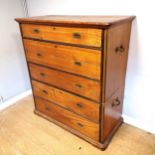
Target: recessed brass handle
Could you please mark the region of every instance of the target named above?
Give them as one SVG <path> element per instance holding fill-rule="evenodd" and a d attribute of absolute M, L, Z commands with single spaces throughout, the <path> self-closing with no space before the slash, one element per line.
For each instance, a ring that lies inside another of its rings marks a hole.
<path fill-rule="evenodd" d="M 74 32 L 72 36 L 74 37 L 72 38 L 79 39 L 81 38 L 81 35 L 79 33 L 75 32 L 75 34 Z"/>
<path fill-rule="evenodd" d="M 49 93 L 45 90 L 43 90 L 41 91 L 45 94 L 47 94 Z"/>
<path fill-rule="evenodd" d="M 82 66 L 82 63 L 80 61 L 76 61 L 73 63 L 77 66 Z"/>
<path fill-rule="evenodd" d="M 50 111 L 50 108 L 49 107 L 45 107 L 46 112 L 47 111 Z"/>
<path fill-rule="evenodd" d="M 36 33 L 40 33 L 39 29 L 33 29 L 33 32 Z"/>
<path fill-rule="evenodd" d="M 40 76 L 44 77 L 46 75 L 44 73 L 40 73 Z"/>
<path fill-rule="evenodd" d="M 115 52 L 118 53 L 123 53 L 125 51 L 125 47 L 124 49 L 123 45 L 118 46 L 120 47 L 116 47 Z"/>
<path fill-rule="evenodd" d="M 37 53 L 38 58 L 39 57 L 42 57 L 42 54 L 41 53 Z"/>
<path fill-rule="evenodd" d="M 79 84 L 74 85 L 79 88 L 82 88 L 82 86 L 83 85 Z"/>
<path fill-rule="evenodd" d="M 112 107 L 114 107 L 120 105 L 121 103 L 119 99 L 120 98 L 116 98 L 112 103 Z"/>
<path fill-rule="evenodd" d="M 84 127 L 84 125 L 78 122 L 77 125 L 81 127 Z"/>
<path fill-rule="evenodd" d="M 83 106 L 79 103 L 78 103 L 75 105 L 79 108 L 83 108 Z"/>

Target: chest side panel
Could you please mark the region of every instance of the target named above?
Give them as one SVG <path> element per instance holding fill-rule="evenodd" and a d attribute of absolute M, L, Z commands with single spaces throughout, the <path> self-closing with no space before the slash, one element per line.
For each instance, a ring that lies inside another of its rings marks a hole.
<path fill-rule="evenodd" d="M 105 35 L 105 40 L 106 38 L 105 45 L 105 53 L 104 57 L 105 61 L 103 69 L 104 69 L 104 79 L 103 90 L 102 107 L 101 136 L 101 141 L 103 141 L 110 136 L 122 119 L 121 117 L 122 111 L 123 98 L 124 90 L 125 78 L 127 62 L 128 52 L 129 43 L 131 27 L 131 23 L 124 23 L 124 24 L 108 29 Z"/>

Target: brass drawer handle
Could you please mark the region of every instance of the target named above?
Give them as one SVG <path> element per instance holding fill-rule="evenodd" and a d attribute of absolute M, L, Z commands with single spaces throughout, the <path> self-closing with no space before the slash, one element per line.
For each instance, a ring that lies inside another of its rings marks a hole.
<path fill-rule="evenodd" d="M 123 53 L 125 51 L 125 47 L 124 49 L 123 45 L 118 46 L 120 47 L 116 47 L 115 52 L 118 53 Z"/>
<path fill-rule="evenodd" d="M 121 103 L 119 99 L 117 97 L 112 103 L 112 107 L 119 106 Z"/>
<path fill-rule="evenodd" d="M 41 53 L 37 53 L 38 58 L 39 57 L 42 57 L 42 54 Z"/>
<path fill-rule="evenodd" d="M 80 127 L 84 127 L 84 125 L 78 122 L 77 125 Z"/>
<path fill-rule="evenodd" d="M 33 29 L 33 32 L 38 34 L 39 33 L 40 33 L 39 29 Z"/>
<path fill-rule="evenodd" d="M 83 106 L 79 103 L 78 103 L 75 105 L 79 108 L 83 108 Z"/>
<path fill-rule="evenodd" d="M 74 32 L 72 36 L 74 37 L 72 38 L 79 39 L 81 38 L 81 35 L 80 34 L 75 32 L 75 34 Z"/>
<path fill-rule="evenodd" d="M 44 77 L 46 75 L 44 73 L 40 73 L 40 76 Z"/>
<path fill-rule="evenodd" d="M 49 107 L 45 107 L 46 112 L 47 111 L 50 111 L 50 108 Z"/>
<path fill-rule="evenodd" d="M 82 85 L 78 84 L 74 85 L 79 88 L 82 88 Z"/>
<path fill-rule="evenodd" d="M 45 90 L 43 90 L 41 91 L 45 94 L 47 94 L 49 93 Z"/>
<path fill-rule="evenodd" d="M 82 66 L 81 62 L 77 61 L 76 61 L 73 63 L 77 66 Z"/>

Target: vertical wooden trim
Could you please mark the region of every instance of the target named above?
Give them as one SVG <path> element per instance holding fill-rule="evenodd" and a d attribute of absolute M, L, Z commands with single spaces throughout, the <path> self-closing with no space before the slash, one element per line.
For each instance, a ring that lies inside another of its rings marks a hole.
<path fill-rule="evenodd" d="M 102 85 L 102 92 L 101 96 L 102 95 L 101 105 L 101 109 L 100 118 L 101 116 L 100 127 L 101 131 L 100 136 L 100 142 L 104 141 L 103 140 L 103 134 L 104 130 L 103 132 L 104 121 L 103 123 L 104 119 L 104 108 L 105 96 L 105 92 L 106 76 L 106 71 L 107 55 L 107 47 L 108 33 L 108 29 L 106 29 L 105 28 L 104 33 L 103 39 L 104 45 L 102 56 L 103 57 L 102 72 L 102 82 L 103 80 Z"/>
<path fill-rule="evenodd" d="M 100 101 L 99 114 L 100 112 L 99 119 L 99 140 L 100 142 L 101 134 L 101 125 L 102 117 L 101 119 L 102 107 L 102 89 L 103 77 L 102 79 L 103 75 L 103 68 L 102 70 L 103 66 L 103 54 L 104 50 L 103 52 L 104 46 L 104 32 L 102 29 L 101 42 L 101 62 L 100 66 L 101 64 L 100 70 L 101 74 L 100 72 Z"/>
<path fill-rule="evenodd" d="M 103 62 L 103 51 L 104 43 L 103 45 L 104 40 L 103 42 L 104 31 L 102 29 L 101 42 L 101 62 L 100 67 L 101 65 L 100 69 L 100 73 L 101 71 L 100 76 L 100 100 L 99 113 L 100 113 L 99 116 L 99 140 L 100 142 L 101 134 L 101 123 L 102 117 L 101 119 L 102 107 L 102 82 L 103 84 L 102 75 L 103 72 L 102 71 L 103 64 L 102 66 Z"/>
<path fill-rule="evenodd" d="M 102 56 L 102 61 L 100 62 L 102 62 L 101 66 L 102 64 L 101 69 L 101 96 L 100 111 L 100 136 L 99 140 L 100 142 L 102 141 L 103 133 L 103 124 L 104 110 L 105 94 L 105 85 L 106 75 L 105 77 L 106 73 L 106 59 L 107 53 L 106 55 L 107 49 L 107 38 L 108 30 L 106 29 L 104 30 L 103 28 L 102 37 L 102 54 L 101 58 Z"/>

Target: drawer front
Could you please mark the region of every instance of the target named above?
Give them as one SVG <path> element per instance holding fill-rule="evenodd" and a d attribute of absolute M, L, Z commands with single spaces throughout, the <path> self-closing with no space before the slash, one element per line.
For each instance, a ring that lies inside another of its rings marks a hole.
<path fill-rule="evenodd" d="M 73 44 L 84 45 L 88 46 L 101 47 L 101 38 L 102 30 L 100 29 L 81 28 L 74 28 L 58 27 L 52 26 L 38 25 L 26 24 L 22 24 L 22 27 L 23 37 L 34 38 L 43 40 L 47 40 L 52 41 L 61 42 Z"/>
<path fill-rule="evenodd" d="M 73 113 L 58 106 L 57 105 L 43 99 L 36 97 L 35 96 L 36 105 L 36 109 L 46 115 L 56 120 L 57 121 L 62 123 L 72 128 L 89 137 L 95 140 L 98 140 L 99 138 L 99 124 L 88 121 L 88 120 L 81 117 L 80 116 Z"/>
<path fill-rule="evenodd" d="M 71 111 L 89 119 L 98 123 L 99 123 L 99 104 L 85 99 L 61 90 L 44 84 L 33 80 L 32 82 L 33 88 L 33 92 L 35 96 L 41 97 L 47 100 L 57 104 Z"/>
<path fill-rule="evenodd" d="M 88 49 L 69 46 L 58 45 L 50 43 L 35 41 L 24 39 L 24 43 L 28 60 L 28 61 L 33 62 L 55 68 L 70 72 L 88 77 L 100 80 L 100 75 L 101 57 L 101 52 L 97 50 Z"/>
<path fill-rule="evenodd" d="M 77 76 L 63 72 L 58 71 L 56 70 L 50 69 L 36 65 L 30 63 L 29 65 L 31 77 L 36 80 L 50 84 L 59 88 L 61 88 L 69 91 L 80 95 L 91 99 L 99 102 L 100 100 L 100 82 L 92 80 L 91 80 Z"/>

